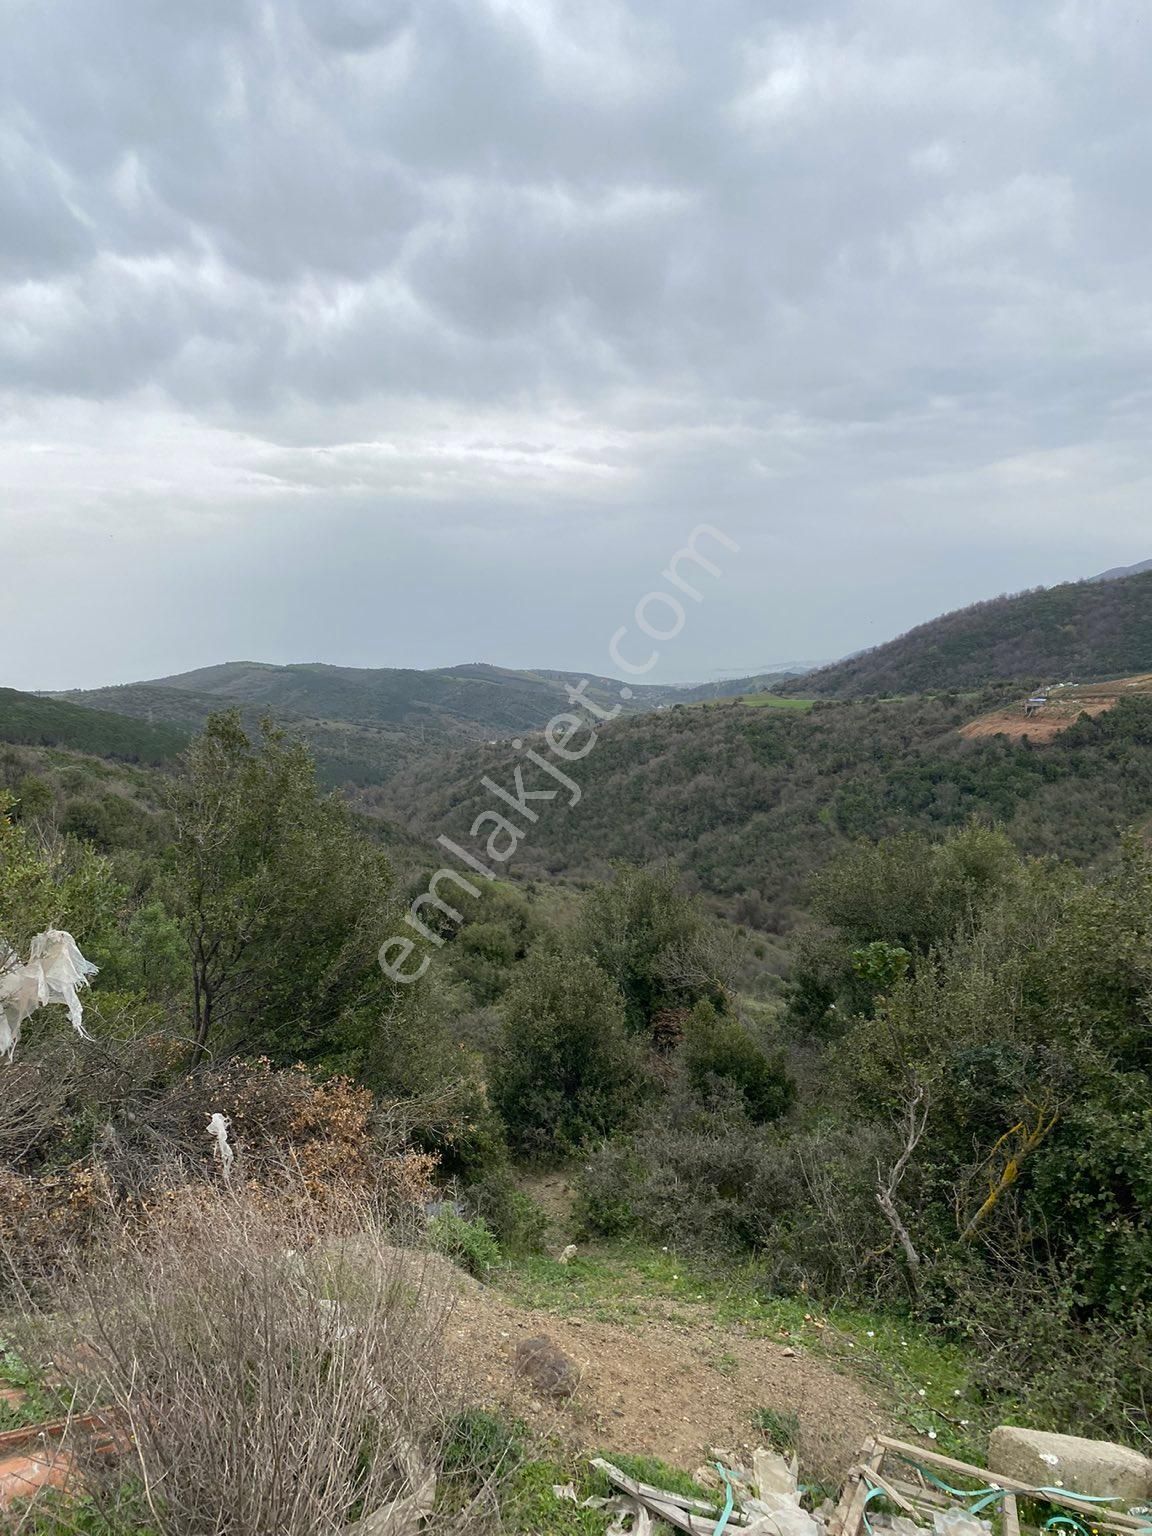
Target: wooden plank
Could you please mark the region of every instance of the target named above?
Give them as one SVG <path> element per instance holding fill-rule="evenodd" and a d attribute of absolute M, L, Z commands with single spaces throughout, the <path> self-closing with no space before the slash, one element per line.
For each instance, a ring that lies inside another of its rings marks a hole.
<path fill-rule="evenodd" d="M 883 1448 L 917 1463 L 922 1463 L 973 1479 L 985 1487 L 994 1485 L 1011 1493 L 1027 1496 L 1036 1496 L 1034 1486 L 1001 1474 L 993 1474 L 987 1470 L 887 1436 L 878 1436 L 878 1442 Z M 1062 1489 L 1037 1496 L 1045 1502 L 1064 1505 L 1092 1517 L 1092 1523 L 1126 1531 L 1142 1531 L 1147 1529 L 1147 1522 L 1118 1510 L 1089 1503 Z"/>
<path fill-rule="evenodd" d="M 866 1479 L 882 1490 L 887 1498 L 905 1513 L 919 1522 L 920 1516 L 912 1502 L 899 1490 L 895 1484 L 889 1481 L 877 1470 L 869 1470 L 866 1474 Z M 1018 1530 L 1014 1536 L 1020 1536 Z"/>
<path fill-rule="evenodd" d="M 861 1463 L 851 1469 L 835 1511 L 830 1519 L 828 1531 L 829 1536 L 856 1536 L 864 1511 L 869 1490 L 864 1473 L 879 1471 L 884 1459 L 884 1448 L 876 1438 L 869 1438 L 861 1449 Z"/>
<path fill-rule="evenodd" d="M 636 1481 L 602 1458 L 592 1460 L 591 1465 L 606 1476 L 610 1482 L 668 1524 L 690 1536 L 714 1536 L 717 1520 L 716 1514 L 711 1510 L 707 1516 L 692 1513 L 677 1502 L 668 1502 L 679 1497 Z M 747 1525 L 740 1519 L 730 1519 L 726 1528 L 735 1531 L 748 1530 Z M 697 1507 L 710 1508 L 700 1505 L 698 1500 L 693 1502 Z"/>
<path fill-rule="evenodd" d="M 913 1485 L 891 1477 L 892 1486 L 898 1490 L 907 1498 L 918 1506 L 927 1506 L 931 1509 L 954 1507 L 956 1501 L 941 1492 L 925 1486 Z"/>
<path fill-rule="evenodd" d="M 918 1507 L 925 1520 L 931 1525 L 935 1511 L 960 1507 L 957 1499 L 932 1488 L 914 1486 L 896 1479 L 890 1479 L 893 1485 Z M 1117 1525 L 1106 1515 L 1094 1513 L 1091 1518 L 1092 1529 L 1111 1531 L 1117 1536 L 1134 1536 L 1132 1525 Z M 1018 1495 L 1006 1494 L 1000 1504 L 1005 1505 L 1010 1498 L 1014 1503 Z M 1006 1524 L 1002 1536 L 1010 1536 Z"/>
<path fill-rule="evenodd" d="M 0 1452 L 18 1450 L 39 1440 L 58 1440 L 71 1430 L 83 1430 L 104 1429 L 107 1423 L 101 1415 L 95 1414 L 68 1420 L 25 1426 L 0 1434 Z"/>
<path fill-rule="evenodd" d="M 1003 1536 L 1020 1536 L 1020 1526 L 1016 1495 L 1008 1492 L 1002 1501 L 1003 1519 Z"/>

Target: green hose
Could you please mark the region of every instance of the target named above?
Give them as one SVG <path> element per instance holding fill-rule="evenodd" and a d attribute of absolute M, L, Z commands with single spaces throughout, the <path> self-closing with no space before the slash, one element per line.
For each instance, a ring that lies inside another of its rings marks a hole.
<path fill-rule="evenodd" d="M 723 1536 L 734 1509 L 734 1491 L 730 1475 L 723 1465 L 718 1462 L 714 1464 L 724 1481 L 726 1490 L 726 1496 L 724 1508 L 714 1529 L 713 1536 Z"/>

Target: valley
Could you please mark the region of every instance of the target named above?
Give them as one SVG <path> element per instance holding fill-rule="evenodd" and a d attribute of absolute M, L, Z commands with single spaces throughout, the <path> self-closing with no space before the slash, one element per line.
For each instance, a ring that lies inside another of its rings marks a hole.
<path fill-rule="evenodd" d="M 879 693 L 860 693 L 867 657 L 807 678 L 749 678 L 693 690 L 637 689 L 624 710 L 612 679 L 470 667 L 423 673 L 238 664 L 63 698 L 0 691 L 0 918 L 18 956 L 62 925 L 95 967 L 82 1037 L 42 1006 L 0 1065 L 0 1245 L 50 1307 L 32 1334 L 0 1335 L 1 1411 L 20 1424 L 63 1414 L 66 1394 L 133 1390 L 56 1277 L 78 1263 L 94 1285 L 121 1284 L 96 1255 L 109 1240 L 150 1302 L 144 1314 L 107 1304 L 164 1391 L 183 1297 L 239 1317 L 254 1289 L 294 1325 L 318 1311 L 390 1340 L 397 1283 L 421 1329 L 420 1364 L 447 1416 L 440 1509 L 495 1484 L 506 1528 L 520 1536 L 602 1536 L 605 1520 L 557 1500 L 554 1485 L 599 1498 L 588 1460 L 600 1451 L 667 1486 L 691 1486 L 717 1439 L 737 1461 L 771 1446 L 797 1452 L 808 1479 L 834 1493 L 863 1437 L 878 1430 L 981 1463 L 992 1428 L 1009 1418 L 1121 1438 L 1148 1386 L 1145 1311 L 1152 1298 L 1146 1181 L 1152 921 L 1152 655 L 1123 618 L 1150 578 L 1141 572 L 1108 582 L 1110 608 L 1071 640 L 1083 677 L 1023 682 L 1045 645 L 1043 614 L 1084 594 L 1014 598 L 895 642 Z M 959 682 L 939 634 L 989 623 L 1023 637 L 1014 656 Z M 221 1381 L 244 1349 L 203 1332 L 195 1348 Z M 156 1466 L 184 1466 L 184 1443 L 160 1441 Z M 240 1172 L 204 1136 L 205 1105 Z M 327 1337 L 309 1327 L 291 1346 L 302 1360 Z M 205 1211 L 216 1235 L 208 1256 L 197 1235 Z M 1119 654 L 1139 665 L 1107 678 Z"/>

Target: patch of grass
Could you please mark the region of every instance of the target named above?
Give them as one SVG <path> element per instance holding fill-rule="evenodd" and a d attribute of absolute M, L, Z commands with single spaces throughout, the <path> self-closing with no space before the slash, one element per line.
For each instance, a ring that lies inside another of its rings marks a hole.
<path fill-rule="evenodd" d="M 795 1414 L 786 1412 L 778 1412 L 768 1408 L 757 1410 L 752 1419 L 753 1428 L 767 1440 L 770 1446 L 779 1453 L 786 1455 L 793 1453 L 797 1447 L 800 1429 L 799 1420 Z"/>
<path fill-rule="evenodd" d="M 559 1500 L 553 1492 L 554 1486 L 573 1482 L 579 1501 L 593 1494 L 604 1497 L 604 1490 L 589 1469 L 583 1470 L 559 1459 L 541 1459 L 525 1462 L 515 1470 L 500 1494 L 501 1527 L 508 1536 L 604 1536 L 611 1517 L 598 1509 L 582 1509 L 568 1500 Z"/>
<path fill-rule="evenodd" d="M 124 1513 L 111 1520 L 99 1512 L 89 1499 L 48 1491 L 41 1494 L 16 1527 L 23 1536 L 157 1536 L 155 1526 L 147 1521 L 143 1495 L 139 1498 L 137 1510 L 125 1509 Z"/>
<path fill-rule="evenodd" d="M 627 1454 L 602 1452 L 601 1458 L 607 1460 L 628 1476 L 639 1482 L 688 1497 L 709 1501 L 714 1499 L 714 1495 L 702 1487 L 688 1474 L 656 1458 Z M 604 1474 L 594 1471 L 591 1476 L 596 1492 L 606 1497 L 611 1487 Z"/>
<path fill-rule="evenodd" d="M 484 1222 L 479 1219 L 469 1221 L 451 1211 L 443 1211 L 428 1223 L 428 1240 L 433 1250 L 447 1257 L 477 1278 L 484 1279 L 501 1260 L 500 1246 Z"/>
<path fill-rule="evenodd" d="M 481 1409 L 469 1409 L 456 1414 L 447 1426 L 441 1456 L 441 1464 L 446 1477 L 475 1483 L 482 1482 L 502 1470 L 509 1470 L 524 1458 L 527 1430 L 522 1422 L 504 1420 L 497 1415 Z"/>
<path fill-rule="evenodd" d="M 587 1498 L 608 1499 L 617 1493 L 605 1476 L 591 1466 L 592 1456 L 576 1456 L 552 1439 L 531 1444 L 526 1426 L 518 1421 L 504 1420 L 488 1411 L 468 1410 L 451 1423 L 443 1451 L 444 1482 L 440 1506 L 448 1513 L 458 1512 L 487 1483 L 498 1508 L 500 1530 L 507 1536 L 603 1536 L 613 1516 L 603 1509 L 578 1507 Z M 613 1453 L 600 1453 L 633 1479 L 691 1497 L 708 1500 L 713 1497 L 685 1472 L 651 1457 Z M 572 1484 L 578 1503 L 556 1497 L 553 1488 Z"/>
<path fill-rule="evenodd" d="M 559 1315 L 585 1315 L 604 1321 L 628 1323 L 653 1313 L 651 1302 L 669 1300 L 690 1304 L 703 1300 L 705 1281 L 688 1261 L 666 1251 L 642 1246 L 622 1246 L 618 1248 L 583 1247 L 567 1265 L 549 1258 L 534 1256 L 515 1262 L 498 1273 L 498 1283 L 526 1306 L 551 1311 Z"/>

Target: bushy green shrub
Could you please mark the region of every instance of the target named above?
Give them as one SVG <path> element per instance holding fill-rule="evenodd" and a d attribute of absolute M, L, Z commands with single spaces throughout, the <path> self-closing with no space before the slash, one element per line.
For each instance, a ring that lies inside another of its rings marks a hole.
<path fill-rule="evenodd" d="M 704 1112 L 679 1103 L 666 1106 L 662 1118 L 629 1142 L 617 1141 L 590 1153 L 579 1179 L 578 1215 L 589 1231 L 600 1236 L 641 1235 L 653 1240 L 721 1251 L 756 1250 L 775 1238 L 804 1199 L 795 1162 L 787 1143 L 736 1115 Z"/>
<path fill-rule="evenodd" d="M 681 887 L 675 868 L 646 869 L 619 866 L 612 883 L 595 886 L 584 899 L 576 929 L 578 943 L 617 986 L 623 998 L 627 1028 L 638 1035 L 648 1031 L 660 1016 L 692 1005 L 699 997 L 719 994 L 709 974 L 702 912 Z"/>
<path fill-rule="evenodd" d="M 950 1256 L 927 1273 L 921 1307 L 925 1317 L 965 1345 L 973 1362 L 974 1384 L 990 1398 L 1011 1401 L 1015 1421 L 1050 1430 L 1127 1442 L 1149 1396 L 1152 1367 L 1152 1308 L 1136 1304 L 1125 1313 L 1088 1319 L 1076 1283 L 1051 1261 L 1018 1266 L 1012 1276 L 977 1255 Z"/>
<path fill-rule="evenodd" d="M 503 1252 L 510 1255 L 542 1253 L 551 1223 L 545 1211 L 529 1196 L 518 1189 L 507 1166 L 491 1169 L 482 1179 L 467 1186 L 462 1195 L 468 1207 L 494 1234 Z"/>
<path fill-rule="evenodd" d="M 447 1209 L 432 1218 L 428 1227 L 429 1242 L 433 1250 L 452 1260 L 477 1278 L 483 1278 L 502 1261 L 499 1243 L 482 1220 L 468 1220 Z"/>
<path fill-rule="evenodd" d="M 529 903 L 519 891 L 497 884 L 485 889 L 479 899 L 464 902 L 467 919 L 464 924 L 450 933 L 446 959 L 456 980 L 466 985 L 475 1005 L 480 1008 L 496 1003 L 505 991 L 518 965 L 525 957 L 539 932 L 539 923 Z"/>
<path fill-rule="evenodd" d="M 744 1112 L 755 1125 L 779 1119 L 790 1107 L 796 1090 L 788 1074 L 782 1052 L 767 1055 L 740 1020 L 720 1013 L 709 1002 L 699 1002 L 685 1021 L 683 1051 L 685 1067 L 695 1093 L 706 1101 L 718 1092 L 738 1094 Z"/>
<path fill-rule="evenodd" d="M 492 1097 L 503 1118 L 513 1147 L 531 1156 L 565 1154 L 608 1134 L 633 1115 L 645 1082 L 639 1047 L 626 1033 L 622 996 L 607 975 L 586 955 L 536 951 L 524 962 L 503 1000 L 504 1028 L 491 1070 Z"/>
<path fill-rule="evenodd" d="M 752 1425 L 769 1443 L 779 1453 L 789 1455 L 796 1450 L 800 1432 L 799 1418 L 794 1413 L 774 1410 L 770 1408 L 761 1408 L 752 1415 Z"/>
<path fill-rule="evenodd" d="M 633 1236 L 729 1258 L 734 1254 L 759 1255 L 766 1287 L 787 1290 L 802 1286 L 816 1295 L 882 1289 L 889 1283 L 893 1260 L 885 1251 L 891 1245 L 875 1200 L 876 1158 L 887 1154 L 884 1133 L 867 1126 L 820 1126 L 787 1135 L 772 1127 L 756 1127 L 737 1111 L 704 1110 L 681 1094 L 666 1102 L 663 1115 L 630 1139 L 618 1138 L 586 1156 L 578 1185 L 577 1216 L 590 1235 L 608 1238 Z"/>
<path fill-rule="evenodd" d="M 466 1489 L 474 1490 L 499 1473 L 508 1473 L 516 1467 L 525 1455 L 527 1430 L 523 1423 L 504 1419 L 486 1410 L 471 1408 L 460 1411 L 451 1417 L 445 1427 L 440 1460 L 446 1479 L 462 1484 Z"/>

